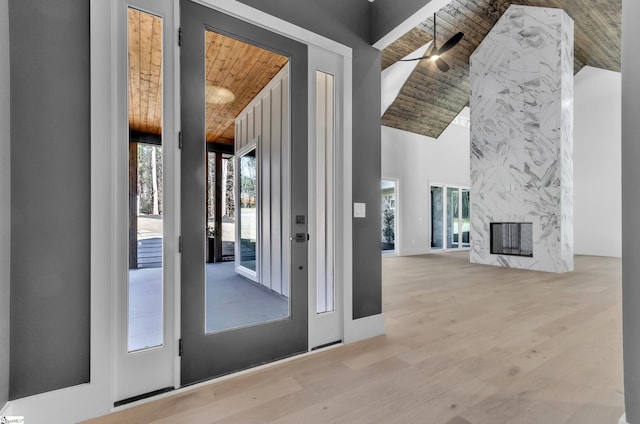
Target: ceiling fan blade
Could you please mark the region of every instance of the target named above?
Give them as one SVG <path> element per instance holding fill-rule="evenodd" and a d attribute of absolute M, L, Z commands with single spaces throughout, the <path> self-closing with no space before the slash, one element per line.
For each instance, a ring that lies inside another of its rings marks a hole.
<path fill-rule="evenodd" d="M 455 46 L 461 41 L 464 36 L 463 32 L 459 32 L 454 35 L 441 46 L 438 50 L 438 54 L 441 54 L 449 50 Z"/>
<path fill-rule="evenodd" d="M 435 61 L 437 66 L 442 72 L 447 72 L 450 68 L 450 66 L 443 60 L 439 58 Z"/>
<path fill-rule="evenodd" d="M 428 59 L 432 57 L 429 54 L 428 56 L 418 57 L 420 58 L 403 59 L 397 60 L 400 61 L 417 61 L 425 59 Z"/>

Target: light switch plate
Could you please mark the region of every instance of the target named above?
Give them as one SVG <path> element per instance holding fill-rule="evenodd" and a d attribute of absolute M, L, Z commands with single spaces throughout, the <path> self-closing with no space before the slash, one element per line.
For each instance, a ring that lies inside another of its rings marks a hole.
<path fill-rule="evenodd" d="M 364 203 L 354 203 L 354 218 L 365 218 L 366 216 L 366 204 Z"/>

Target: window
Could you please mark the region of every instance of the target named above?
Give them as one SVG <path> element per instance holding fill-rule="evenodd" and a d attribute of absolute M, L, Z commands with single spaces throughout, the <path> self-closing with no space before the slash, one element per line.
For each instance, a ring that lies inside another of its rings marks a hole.
<path fill-rule="evenodd" d="M 443 185 L 430 185 L 430 194 L 431 230 L 430 232 L 431 250 L 437 250 L 461 249 L 470 247 L 470 192 L 468 188 Z"/>
<path fill-rule="evenodd" d="M 258 218 L 257 212 L 258 208 L 256 150 L 255 148 L 239 158 L 239 168 L 238 172 L 239 188 L 239 196 L 240 212 L 239 216 L 240 234 L 240 265 L 256 274 L 257 270 L 256 263 L 257 258 Z"/>
<path fill-rule="evenodd" d="M 392 180 L 382 180 L 381 185 L 381 229 L 382 251 L 386 253 L 391 253 L 395 252 L 396 246 L 396 182 Z"/>

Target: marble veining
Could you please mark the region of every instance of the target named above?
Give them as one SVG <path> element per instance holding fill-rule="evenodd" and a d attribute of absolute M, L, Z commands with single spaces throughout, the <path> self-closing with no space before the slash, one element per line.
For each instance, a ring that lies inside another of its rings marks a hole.
<path fill-rule="evenodd" d="M 558 9 L 511 5 L 470 58 L 471 162 L 471 261 L 477 263 L 555 272 L 573 271 L 573 20 L 563 11 Z M 533 222 L 533 258 L 492 254 L 490 250 L 490 222 Z"/>

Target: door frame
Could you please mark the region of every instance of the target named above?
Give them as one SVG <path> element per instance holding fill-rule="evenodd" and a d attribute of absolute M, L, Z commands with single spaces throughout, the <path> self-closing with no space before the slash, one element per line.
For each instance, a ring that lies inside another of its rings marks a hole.
<path fill-rule="evenodd" d="M 174 358 L 177 353 L 177 338 L 175 334 L 175 302 L 179 268 L 179 256 L 177 252 L 177 238 L 179 231 L 178 184 L 176 169 L 180 169 L 176 129 L 180 117 L 173 113 L 175 102 L 179 97 L 175 65 L 176 57 L 174 23 L 174 5 L 172 0 L 117 0 L 115 7 L 117 32 L 115 51 L 115 129 L 113 173 L 114 190 L 113 215 L 115 231 L 113 235 L 114 280 L 113 285 L 114 355 L 114 402 L 120 401 L 175 386 Z M 163 246 L 162 250 L 163 272 L 163 345 L 134 352 L 128 352 L 127 336 L 128 330 L 128 250 L 120 247 L 128 245 L 129 173 L 128 75 L 128 21 L 127 12 L 130 7 L 162 18 L 163 128 L 162 140 L 163 160 Z"/>

